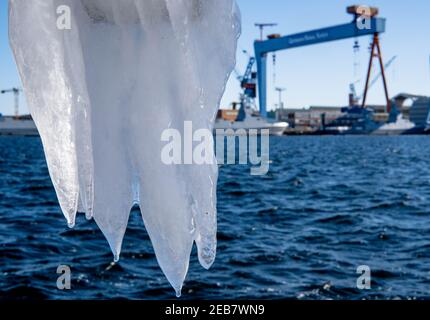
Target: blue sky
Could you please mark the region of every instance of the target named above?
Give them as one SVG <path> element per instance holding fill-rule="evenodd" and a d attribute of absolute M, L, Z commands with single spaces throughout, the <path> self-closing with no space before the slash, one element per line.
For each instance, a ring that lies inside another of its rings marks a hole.
<path fill-rule="evenodd" d="M 287 107 L 300 107 L 312 105 L 346 105 L 350 82 L 361 79 L 356 88 L 361 92 L 369 56 L 369 38 L 360 38 L 361 49 L 357 58 L 360 63 L 358 79 L 354 77 L 354 68 L 353 39 L 285 51 L 277 53 L 277 81 L 276 85 L 287 88 L 286 103 Z M 382 50 L 386 61 L 395 55 L 399 57 L 388 71 L 389 91 L 391 96 L 401 92 L 430 95 L 430 70 L 429 66 L 430 46 L 430 20 L 428 16 L 430 9 L 430 1 L 422 0 L 394 1 L 390 0 L 368 0 L 366 4 L 378 6 L 381 12 L 381 16 L 387 18 L 387 31 L 382 37 Z M 243 72 L 248 58 L 240 51 L 245 49 L 252 53 L 253 42 L 260 34 L 254 26 L 254 22 L 278 22 L 279 26 L 268 31 L 268 33 L 280 33 L 284 35 L 349 22 L 352 18 L 344 12 L 346 7 L 355 1 L 333 0 L 303 0 L 299 1 L 285 0 L 237 0 L 242 13 L 242 35 L 239 42 L 237 70 Z M 0 0 L 0 89 L 6 89 L 20 84 L 7 39 L 7 0 Z M 228 107 L 231 101 L 237 100 L 239 89 L 238 83 L 233 76 L 229 82 L 222 103 L 222 107 Z M 0 113 L 13 114 L 13 97 L 9 95 L 0 95 Z M 379 83 L 372 88 L 369 99 L 371 103 L 384 103 L 382 87 Z M 272 80 L 272 67 L 270 63 L 268 72 L 269 86 L 268 106 L 273 106 L 277 101 Z M 28 110 L 23 101 L 21 110 L 24 114 Z"/>

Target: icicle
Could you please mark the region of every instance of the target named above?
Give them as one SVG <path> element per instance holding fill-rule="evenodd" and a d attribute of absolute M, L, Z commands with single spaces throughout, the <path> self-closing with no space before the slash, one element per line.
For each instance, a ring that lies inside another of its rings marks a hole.
<path fill-rule="evenodd" d="M 216 186 L 218 173 L 216 163 L 201 165 L 165 165 L 159 157 L 164 144 L 161 140 L 162 132 L 169 128 L 181 129 L 186 121 L 190 121 L 194 128 L 212 130 L 217 109 L 229 75 L 235 64 L 236 43 L 240 30 L 240 14 L 233 0 L 10 0 L 10 39 L 25 89 L 30 110 L 41 135 L 51 177 L 63 212 L 70 226 L 74 225 L 77 210 L 85 212 L 88 219 L 94 218 L 107 239 L 114 255 L 114 260 L 118 261 L 131 207 L 139 202 L 146 228 L 149 234 L 160 266 L 179 296 L 188 269 L 189 259 L 193 243 L 197 243 L 200 263 L 208 269 L 214 261 L 216 249 Z M 64 8 L 70 8 L 70 29 L 58 28 L 58 18 L 68 19 Z"/>

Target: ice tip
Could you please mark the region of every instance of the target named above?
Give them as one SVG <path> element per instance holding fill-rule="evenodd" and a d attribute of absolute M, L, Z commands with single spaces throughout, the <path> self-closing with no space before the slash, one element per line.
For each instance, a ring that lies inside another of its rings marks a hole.
<path fill-rule="evenodd" d="M 114 255 L 114 263 L 115 263 L 119 262 L 120 258 L 120 255 L 116 253 Z"/>
<path fill-rule="evenodd" d="M 214 262 L 213 261 L 209 263 L 205 262 L 202 262 L 200 261 L 201 266 L 206 270 L 210 270 Z"/>
<path fill-rule="evenodd" d="M 63 214 L 67 222 L 68 227 L 72 229 L 73 228 L 75 227 L 76 219 L 76 211 L 69 211 L 67 212 L 63 210 Z"/>
<path fill-rule="evenodd" d="M 199 261 L 201 266 L 205 269 L 208 270 L 210 270 L 213 265 L 215 261 L 215 257 L 216 257 L 215 253 L 208 256 L 209 255 L 204 255 L 200 253 L 199 252 L 198 259 Z"/>
<path fill-rule="evenodd" d="M 178 288 L 175 288 L 176 297 L 179 298 L 180 298 L 182 293 L 181 294 L 182 290 L 182 287 Z"/>
<path fill-rule="evenodd" d="M 75 226 L 76 225 L 74 220 L 72 221 L 73 220 L 69 220 L 68 219 L 67 224 L 70 229 L 73 229 Z"/>

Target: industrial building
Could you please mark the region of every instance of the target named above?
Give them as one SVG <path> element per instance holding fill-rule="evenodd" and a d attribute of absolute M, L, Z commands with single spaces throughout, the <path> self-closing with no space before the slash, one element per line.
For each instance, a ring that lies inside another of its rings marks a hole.
<path fill-rule="evenodd" d="M 274 112 L 269 112 L 269 116 L 278 120 L 287 122 L 289 125 L 288 133 L 295 134 L 314 133 L 322 130 L 325 125 L 332 123 L 344 117 L 345 113 L 345 108 L 336 106 L 310 106 L 309 108 L 295 109 L 280 109 Z M 401 115 L 403 119 L 410 121 L 415 124 L 416 127 L 413 133 L 419 133 L 425 131 L 430 125 L 430 97 L 403 93 L 391 98 L 392 104 Z M 372 119 L 376 122 L 386 122 L 390 116 L 386 111 L 386 105 L 367 105 L 367 109 L 372 111 Z"/>
<path fill-rule="evenodd" d="M 326 121 L 332 121 L 338 118 L 342 115 L 342 107 L 318 106 L 312 106 L 306 109 L 283 109 L 276 112 L 276 116 L 278 121 L 284 121 L 288 123 L 290 128 L 299 131 L 311 131 L 319 129 L 322 125 L 321 120 L 325 117 Z"/>

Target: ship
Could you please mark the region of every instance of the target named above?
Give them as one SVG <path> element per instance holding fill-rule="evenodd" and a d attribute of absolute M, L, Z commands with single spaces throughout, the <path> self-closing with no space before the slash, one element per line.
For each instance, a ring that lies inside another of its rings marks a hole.
<path fill-rule="evenodd" d="M 4 116 L 0 113 L 0 136 L 38 136 L 39 134 L 35 124 L 31 116 L 30 115 L 10 116 Z"/>
<path fill-rule="evenodd" d="M 317 134 L 350 134 L 389 135 L 399 135 L 422 134 L 428 134 L 430 125 L 430 99 L 426 97 L 407 94 L 400 94 L 395 97 L 391 103 L 392 107 L 390 113 L 386 115 L 389 118 L 384 120 L 378 119 L 373 108 L 363 108 L 359 106 L 346 107 L 342 109 L 342 116 L 333 121 L 326 123 L 322 120 L 322 130 L 317 131 Z M 405 107 L 403 102 L 410 98 L 413 103 L 411 107 Z"/>
<path fill-rule="evenodd" d="M 252 133 L 252 129 L 257 130 L 259 135 L 264 130 L 269 130 L 270 135 L 279 136 L 283 135 L 288 126 L 288 124 L 284 122 L 272 122 L 260 117 L 258 113 L 251 110 L 244 110 L 246 116 L 241 116 L 240 113 L 234 110 L 220 110 L 216 119 L 214 133 L 218 129 L 222 130 L 227 134 L 233 133 L 234 135 L 247 134 Z M 38 136 L 39 134 L 31 115 L 13 116 L 2 116 L 0 113 L 0 136 Z"/>
<path fill-rule="evenodd" d="M 219 110 L 214 128 L 214 134 L 235 135 L 243 135 L 262 134 L 263 130 L 267 130 L 271 136 L 283 136 L 288 127 L 288 123 L 272 121 L 261 116 L 258 111 L 254 110 L 250 105 L 243 101 L 239 104 L 241 109 L 237 110 L 237 103 L 233 103 L 233 109 L 223 110 Z"/>

